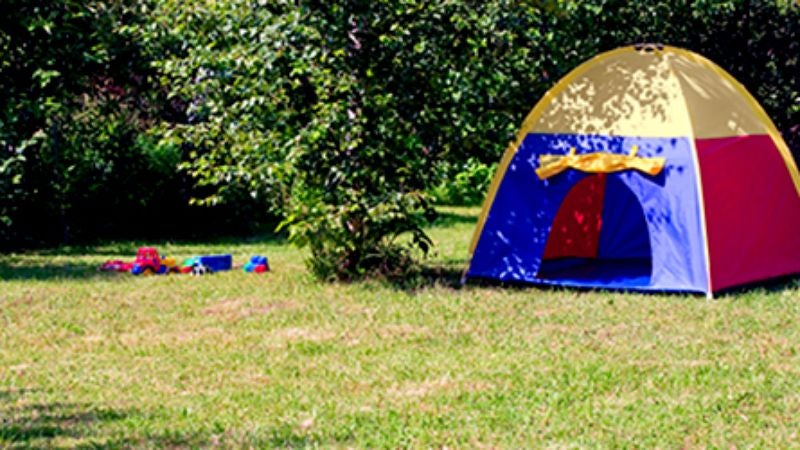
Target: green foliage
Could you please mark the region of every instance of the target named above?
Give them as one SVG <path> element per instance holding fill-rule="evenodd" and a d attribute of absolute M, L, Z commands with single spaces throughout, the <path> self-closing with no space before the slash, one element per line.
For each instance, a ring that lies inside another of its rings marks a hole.
<path fill-rule="evenodd" d="M 185 106 L 170 100 L 155 81 L 157 73 L 145 53 L 136 31 L 146 26 L 141 3 L 131 5 L 115 0 L 84 2 L 60 0 L 52 1 L 6 1 L 0 23 L 0 97 L 0 249 L 134 234 L 138 236 L 194 232 L 205 225 L 185 225 L 204 215 L 187 206 L 189 197 L 203 193 L 177 168 L 190 153 L 178 143 L 162 141 L 151 130 L 164 120 L 185 120 Z M 251 212 L 255 200 L 236 196 L 237 211 Z M 228 224 L 229 210 L 212 217 L 220 228 Z"/>
<path fill-rule="evenodd" d="M 353 195 L 348 201 L 335 205 L 325 198 L 325 194 L 316 189 L 299 188 L 294 206 L 284 223 L 290 230 L 290 240 L 298 246 L 310 248 L 312 256 L 308 261 L 308 266 L 315 275 L 322 279 L 351 279 L 371 275 L 380 275 L 395 279 L 411 276 L 419 269 L 415 263 L 415 251 L 426 253 L 433 244 L 422 228 L 426 221 L 425 213 L 431 209 L 428 199 L 419 192 L 394 194 L 393 199 L 360 198 L 364 192 L 354 189 L 348 191 L 342 189 L 333 196 Z M 412 239 L 402 239 L 409 233 Z"/>
<path fill-rule="evenodd" d="M 779 77 L 770 84 L 793 90 L 798 82 L 788 74 L 797 61 L 788 56 L 795 44 L 781 39 L 797 34 L 797 11 L 772 3 L 716 2 L 668 5 L 658 0 L 636 5 L 623 2 L 518 2 L 499 0 L 470 4 L 466 2 L 379 1 L 279 2 L 151 0 L 150 21 L 142 35 L 173 99 L 184 105 L 188 120 L 162 123 L 161 140 L 190 149 L 190 159 L 184 166 L 210 193 L 200 203 L 230 202 L 230 189 L 269 198 L 272 211 L 281 215 L 294 243 L 311 249 L 310 269 L 323 278 L 352 278 L 377 271 L 392 272 L 428 249 L 429 241 L 420 225 L 433 216 L 429 192 L 455 203 L 477 203 L 495 162 L 527 111 L 558 77 L 599 51 L 640 41 L 665 41 L 708 54 L 746 81 L 767 70 Z M 743 51 L 724 51 L 716 34 L 736 34 Z M 780 124 L 787 128 L 785 101 L 771 105 Z M 752 48 L 758 48 L 761 61 L 753 61 Z"/>
<path fill-rule="evenodd" d="M 0 161 L 0 199 L 0 229 L 8 229 L 11 225 L 11 217 L 14 213 L 15 204 L 13 200 L 22 194 L 20 185 L 22 166 L 24 162 L 24 157 L 19 154 L 15 154 L 11 152 Z"/>
<path fill-rule="evenodd" d="M 384 84 L 369 82 L 363 75 L 371 70 L 369 59 L 350 39 L 357 39 L 337 24 L 348 22 L 345 8 L 304 9 L 286 3 L 252 9 L 250 3 L 158 2 L 152 16 L 161 18 L 142 38 L 166 43 L 170 38 L 189 44 L 187 52 L 179 48 L 158 63 L 174 96 L 188 105 L 188 123 L 169 123 L 162 129 L 162 139 L 191 147 L 193 160 L 184 166 L 202 185 L 218 188 L 200 202 L 225 201 L 231 186 L 246 186 L 252 194 L 270 197 L 273 210 L 287 214 L 284 224 L 294 242 L 312 248 L 311 268 L 321 276 L 357 277 L 371 271 L 392 272 L 405 265 L 412 248 L 428 251 L 429 241 L 421 229 L 422 218 L 433 213 L 424 191 L 435 161 L 424 156 L 412 123 L 392 112 L 393 96 L 382 94 Z M 335 18 L 325 16 L 329 11 L 340 15 Z M 399 238 L 410 233 L 410 242 Z"/>
<path fill-rule="evenodd" d="M 148 43 L 148 49 L 170 98 L 184 106 L 185 119 L 165 121 L 158 132 L 162 142 L 186 148 L 191 158 L 182 166 L 208 194 L 195 200 L 202 204 L 215 204 L 227 201 L 244 189 L 253 197 L 263 198 L 272 210 L 281 212 L 286 199 L 288 153 L 295 147 L 294 137 L 311 113 L 305 98 L 313 94 L 313 89 L 303 82 L 303 62 L 314 47 L 305 44 L 311 30 L 303 23 L 301 14 L 283 5 L 251 8 L 251 2 L 153 1 L 149 15 L 151 22 L 144 29 L 132 29 L 139 39 Z"/>
<path fill-rule="evenodd" d="M 529 109 L 558 78 L 595 53 L 635 42 L 654 41 L 685 47 L 710 57 L 744 83 L 764 105 L 795 150 L 800 148 L 800 78 L 796 77 L 800 47 L 800 9 L 793 2 L 732 0 L 695 2 L 545 1 L 492 0 L 483 2 L 366 1 L 140 0 L 131 5 L 116 1 L 8 1 L 0 32 L 0 152 L 0 219 L 7 224 L 0 233 L 7 241 L 42 222 L 66 236 L 91 233 L 91 205 L 102 204 L 121 213 L 107 222 L 111 230 L 149 212 L 185 211 L 185 202 L 226 208 L 245 217 L 257 209 L 282 218 L 293 242 L 311 249 L 310 267 L 321 277 L 348 279 L 378 272 L 395 273 L 428 250 L 429 242 L 421 226 L 434 215 L 431 200 L 477 204 L 494 165 Z M 118 188 L 147 185 L 153 190 Z"/>
<path fill-rule="evenodd" d="M 0 144 L 6 160 L 2 167 L 13 167 L 13 172 L 4 169 L 0 188 L 9 205 L 2 208 L 5 226 L 0 226 L 0 244 L 24 245 L 39 240 L 67 240 L 98 228 L 86 226 L 98 220 L 95 213 L 100 207 L 111 213 L 150 199 L 121 187 L 126 180 L 148 171 L 148 163 L 137 145 L 140 136 L 150 125 L 149 115 L 152 110 L 144 94 L 143 67 L 134 44 L 113 31 L 119 22 L 129 21 L 131 10 L 115 1 L 86 3 L 67 0 L 52 1 L 11 1 L 4 4 L 0 41 L 3 50 L 0 62 Z M 148 173 L 149 178 L 157 178 L 164 174 Z"/>
<path fill-rule="evenodd" d="M 445 205 L 472 206 L 480 205 L 490 185 L 497 167 L 497 163 L 489 164 L 484 163 L 474 158 L 469 158 L 460 170 L 450 169 L 455 175 L 445 175 L 441 183 L 432 190 L 432 194 L 435 198 L 437 203 Z"/>

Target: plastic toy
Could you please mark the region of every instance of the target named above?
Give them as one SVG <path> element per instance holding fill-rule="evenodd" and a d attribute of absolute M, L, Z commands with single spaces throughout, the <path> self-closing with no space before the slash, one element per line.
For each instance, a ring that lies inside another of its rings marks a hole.
<path fill-rule="evenodd" d="M 191 267 L 191 275 L 194 276 L 199 276 L 209 274 L 213 272 L 210 268 L 202 264 L 195 264 L 195 265 Z"/>
<path fill-rule="evenodd" d="M 258 255 L 252 257 L 248 263 L 244 265 L 244 271 L 250 273 L 263 273 L 269 271 L 269 266 L 267 257 Z"/>
<path fill-rule="evenodd" d="M 191 258 L 187 258 L 182 264 L 181 268 L 179 269 L 180 273 L 182 273 L 187 274 L 192 272 L 192 268 L 197 264 L 200 264 L 195 260 L 197 259 L 193 257 Z"/>
<path fill-rule="evenodd" d="M 218 255 L 209 255 L 199 256 L 195 257 L 201 265 L 203 265 L 210 269 L 214 272 L 230 270 L 232 267 L 232 256 L 229 254 L 222 254 Z"/>
<path fill-rule="evenodd" d="M 206 255 L 189 258 L 184 261 L 180 270 L 181 273 L 190 273 L 193 275 L 202 275 L 220 271 L 230 270 L 233 265 L 232 256 L 229 254 L 223 254 L 219 255 Z"/>
<path fill-rule="evenodd" d="M 131 269 L 131 274 L 136 275 L 159 273 L 161 267 L 161 258 L 156 249 L 152 247 L 142 247 L 137 250 L 136 260 L 135 260 Z"/>
<path fill-rule="evenodd" d="M 138 249 L 136 259 L 130 268 L 130 273 L 134 275 L 165 274 L 172 272 L 180 272 L 175 259 L 171 257 L 162 258 L 154 247 L 142 247 Z"/>
<path fill-rule="evenodd" d="M 99 271 L 120 272 L 128 272 L 132 269 L 133 263 L 121 261 L 122 260 L 108 260 L 100 266 Z"/>
<path fill-rule="evenodd" d="M 163 270 L 163 273 L 180 273 L 180 269 L 177 265 L 175 258 L 171 257 L 162 258 L 161 264 L 161 270 Z"/>

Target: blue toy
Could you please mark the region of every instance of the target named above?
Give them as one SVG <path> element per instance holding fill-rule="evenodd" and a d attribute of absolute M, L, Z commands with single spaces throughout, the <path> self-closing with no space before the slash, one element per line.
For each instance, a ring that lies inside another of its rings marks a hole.
<path fill-rule="evenodd" d="M 244 271 L 246 272 L 263 273 L 270 270 L 267 257 L 259 255 L 251 257 L 250 261 L 244 265 Z"/>
<path fill-rule="evenodd" d="M 223 254 L 219 255 L 211 255 L 195 256 L 185 260 L 181 269 L 181 273 L 204 274 L 222 271 L 231 270 L 233 265 L 232 262 L 232 256 L 229 254 Z"/>
<path fill-rule="evenodd" d="M 223 254 L 219 255 L 207 255 L 195 257 L 195 260 L 200 264 L 207 267 L 209 269 L 214 272 L 231 270 L 232 266 L 232 255 L 228 254 Z"/>

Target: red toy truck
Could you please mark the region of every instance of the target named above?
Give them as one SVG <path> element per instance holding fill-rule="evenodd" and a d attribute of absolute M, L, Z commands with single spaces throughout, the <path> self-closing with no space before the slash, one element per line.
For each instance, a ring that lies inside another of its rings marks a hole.
<path fill-rule="evenodd" d="M 136 275 L 150 273 L 154 274 L 158 273 L 162 273 L 162 267 L 161 258 L 157 250 L 152 247 L 142 247 L 137 250 L 136 260 L 135 260 L 131 269 L 131 274 Z"/>

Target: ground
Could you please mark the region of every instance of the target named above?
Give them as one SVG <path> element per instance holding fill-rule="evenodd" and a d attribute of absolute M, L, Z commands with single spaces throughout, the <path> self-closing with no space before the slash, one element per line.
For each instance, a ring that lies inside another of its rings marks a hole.
<path fill-rule="evenodd" d="M 177 258 L 211 252 L 232 252 L 239 263 L 252 254 L 268 254 L 274 272 L 261 276 L 236 271 L 209 276 L 136 277 L 95 271 L 106 258 L 131 258 L 138 244 L 128 243 L 0 256 L 0 447 L 269 447 L 276 446 L 367 447 L 766 447 L 800 447 L 800 282 L 752 289 L 708 301 L 702 296 L 652 295 L 478 286 L 459 287 L 453 282 L 464 261 L 477 210 L 450 208 L 430 231 L 438 247 L 429 264 L 446 268 L 426 285 L 411 290 L 379 282 L 328 284 L 313 281 L 304 269 L 304 253 L 275 238 L 207 244 L 148 243 Z"/>

